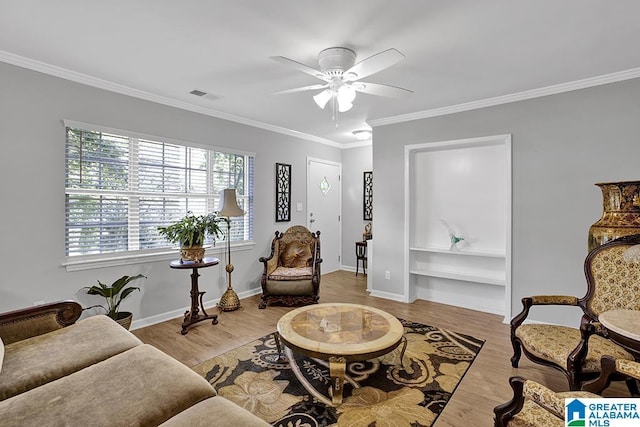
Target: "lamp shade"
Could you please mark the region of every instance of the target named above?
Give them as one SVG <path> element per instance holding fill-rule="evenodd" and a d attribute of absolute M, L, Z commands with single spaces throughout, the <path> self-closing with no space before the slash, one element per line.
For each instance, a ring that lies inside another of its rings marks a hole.
<path fill-rule="evenodd" d="M 355 90 L 351 87 L 346 85 L 341 85 L 337 92 L 337 96 L 338 106 L 339 112 L 345 112 L 350 110 L 353 106 L 352 102 L 353 102 L 356 96 Z"/>
<path fill-rule="evenodd" d="M 313 97 L 314 100 L 318 106 L 322 109 L 324 109 L 329 100 L 331 99 L 332 95 L 331 91 L 328 89 L 326 89 L 314 96 Z"/>
<path fill-rule="evenodd" d="M 238 206 L 236 196 L 236 189 L 224 189 L 221 193 L 220 201 L 218 207 L 218 215 L 226 217 L 235 217 L 244 215 L 244 211 Z"/>

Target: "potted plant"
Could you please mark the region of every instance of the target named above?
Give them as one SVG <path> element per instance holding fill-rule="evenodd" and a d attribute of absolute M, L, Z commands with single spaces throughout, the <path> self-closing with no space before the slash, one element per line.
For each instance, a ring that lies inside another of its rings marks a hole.
<path fill-rule="evenodd" d="M 99 295 L 106 299 L 106 306 L 100 305 L 95 305 L 84 309 L 99 307 L 105 310 L 106 314 L 128 330 L 130 327 L 132 319 L 132 312 L 119 312 L 119 307 L 122 301 L 135 290 L 140 290 L 140 288 L 132 286 L 126 287 L 130 282 L 142 278 L 147 278 L 143 275 L 139 274 L 135 276 L 122 276 L 110 285 L 106 285 L 98 280 L 98 285 L 88 287 L 84 287 L 89 295 Z"/>
<path fill-rule="evenodd" d="M 177 243 L 181 245 L 181 261 L 185 260 L 201 262 L 203 258 L 205 250 L 203 244 L 206 236 L 210 234 L 214 239 L 220 235 L 221 231 L 219 224 L 222 218 L 217 217 L 215 213 L 195 216 L 192 212 L 188 212 L 188 214 L 176 223 L 168 226 L 161 226 L 157 228 L 159 233 L 172 243 Z"/>

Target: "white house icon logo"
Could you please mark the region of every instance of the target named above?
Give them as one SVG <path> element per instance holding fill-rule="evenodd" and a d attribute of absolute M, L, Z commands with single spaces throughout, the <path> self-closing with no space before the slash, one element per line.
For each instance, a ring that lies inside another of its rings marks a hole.
<path fill-rule="evenodd" d="M 573 399 L 570 403 L 566 405 L 565 412 L 566 415 L 565 420 L 565 425 L 568 427 L 576 427 L 578 426 L 583 427 L 587 424 L 585 422 L 586 418 L 585 414 L 586 406 L 584 403 L 577 399 Z"/>

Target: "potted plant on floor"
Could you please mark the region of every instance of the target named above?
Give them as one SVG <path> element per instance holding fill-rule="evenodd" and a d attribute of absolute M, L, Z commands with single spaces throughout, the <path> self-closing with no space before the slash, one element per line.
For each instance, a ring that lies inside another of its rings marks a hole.
<path fill-rule="evenodd" d="M 105 310 L 106 314 L 128 330 L 130 328 L 132 320 L 132 312 L 119 311 L 119 307 L 122 301 L 134 291 L 141 288 L 127 285 L 133 281 L 142 278 L 147 278 L 143 275 L 139 274 L 135 276 L 129 276 L 125 275 L 118 279 L 110 285 L 106 285 L 98 280 L 98 285 L 83 288 L 90 295 L 99 295 L 106 299 L 106 306 L 100 305 L 94 305 L 84 310 L 99 307 Z"/>
<path fill-rule="evenodd" d="M 203 248 L 204 241 L 207 235 L 212 236 L 215 243 L 215 238 L 219 236 L 221 232 L 219 222 L 225 219 L 219 217 L 214 213 L 196 216 L 192 212 L 188 212 L 188 214 L 176 223 L 168 226 L 161 226 L 157 228 L 159 233 L 165 237 L 169 242 L 181 244 L 181 256 L 180 260 L 196 261 L 200 262 L 204 258 L 205 248 Z"/>

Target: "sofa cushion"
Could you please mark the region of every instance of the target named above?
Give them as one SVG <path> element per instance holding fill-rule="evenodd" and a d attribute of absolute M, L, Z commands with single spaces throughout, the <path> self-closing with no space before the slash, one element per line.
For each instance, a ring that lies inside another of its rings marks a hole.
<path fill-rule="evenodd" d="M 140 340 L 108 317 L 103 315 L 89 317 L 73 325 L 47 333 L 6 345 L 3 368 L 0 374 L 0 400 L 6 399 L 75 372 L 141 344 Z"/>
<path fill-rule="evenodd" d="M 62 378 L 0 402 L 0 417 L 3 426 L 69 425 L 74 426 L 144 426 L 157 425 L 203 400 L 215 396 L 215 391 L 205 379 L 186 366 L 152 346 L 144 344 L 136 347 Z M 214 420 L 219 414 L 214 413 L 210 415 Z"/>
<path fill-rule="evenodd" d="M 311 250 L 308 244 L 298 241 L 292 241 L 285 246 L 280 255 L 280 262 L 283 267 L 291 268 L 306 267 L 311 256 Z"/>
<path fill-rule="evenodd" d="M 197 427 L 208 427 L 216 425 L 224 426 L 261 427 L 271 425 L 232 402 L 222 397 L 217 396 L 204 400 L 180 413 L 161 425 L 161 427 L 180 427 L 184 426 Z"/>

